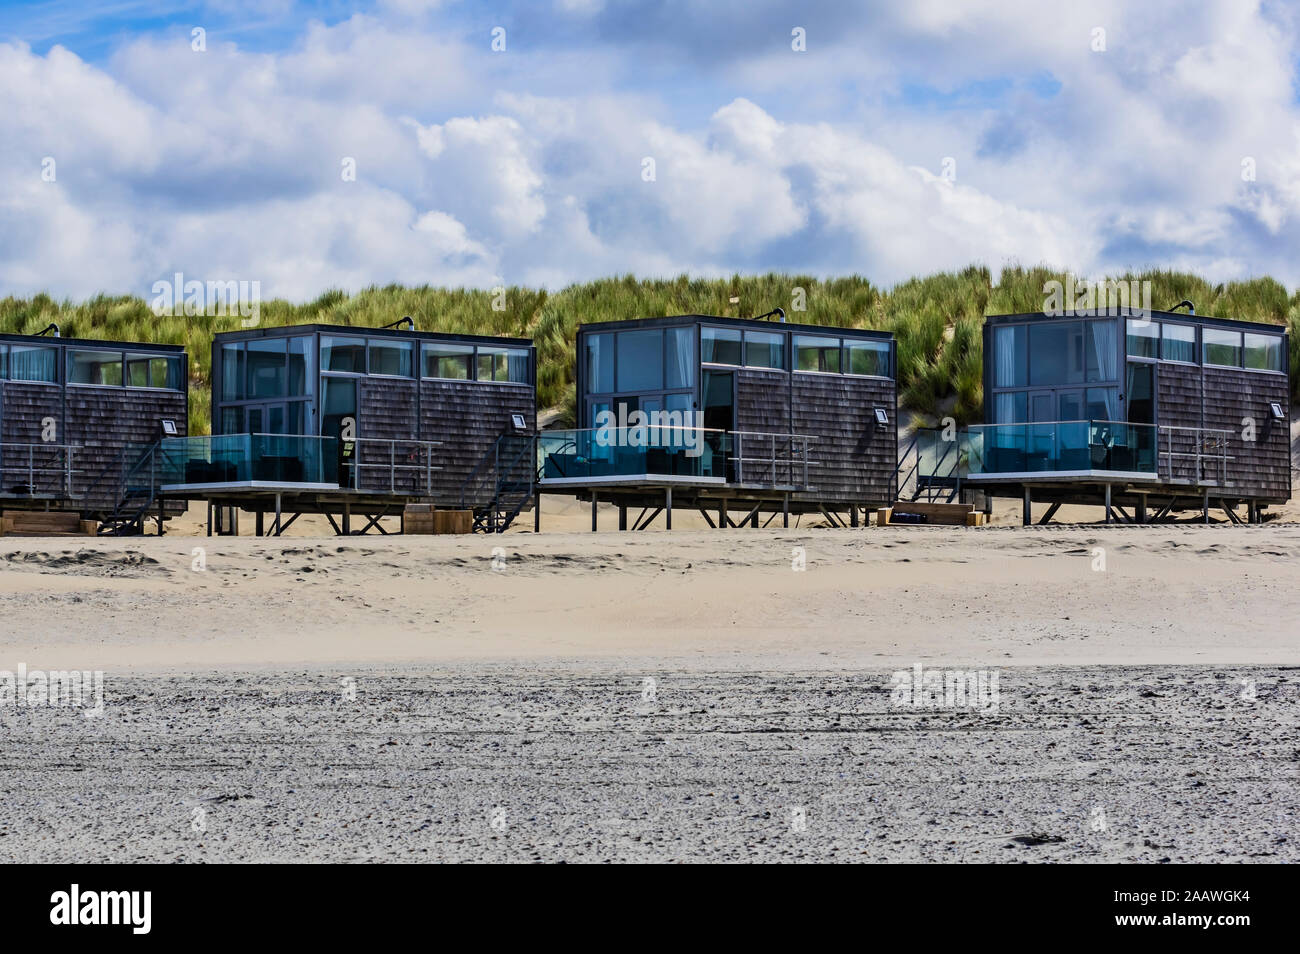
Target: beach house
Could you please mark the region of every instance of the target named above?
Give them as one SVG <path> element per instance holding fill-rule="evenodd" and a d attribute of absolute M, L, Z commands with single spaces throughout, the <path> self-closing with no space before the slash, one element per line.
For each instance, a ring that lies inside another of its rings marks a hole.
<path fill-rule="evenodd" d="M 188 425 L 188 369 L 185 351 L 176 346 L 59 337 L 56 326 L 39 335 L 0 334 L 0 501 L 11 520 L 41 523 L 48 530 L 65 527 L 62 517 L 35 517 L 38 512 L 93 522 L 100 532 L 139 533 L 148 517 L 162 521 L 185 510 L 183 502 L 160 504 L 149 488 L 148 470 L 153 466 L 152 450 L 166 435 L 184 435 Z"/>
<path fill-rule="evenodd" d="M 569 494 L 591 502 L 593 530 L 599 501 L 617 505 L 620 529 L 645 529 L 661 514 L 669 528 L 674 507 L 698 510 L 712 527 L 767 525 L 778 518 L 787 526 L 791 514 L 820 513 L 834 524 L 856 526 L 869 510 L 893 499 L 897 472 L 896 345 L 890 333 L 788 323 L 778 309 L 769 320 L 690 315 L 585 324 L 577 329 L 576 428 L 544 431 L 538 438 L 539 493 Z"/>
<path fill-rule="evenodd" d="M 1021 500 L 1026 525 L 1035 519 L 1034 504 L 1045 504 L 1037 522 L 1048 522 L 1063 503 L 1104 506 L 1107 520 L 1143 523 L 1186 511 L 1220 509 L 1234 522 L 1257 522 L 1268 506 L 1288 501 L 1291 492 L 1289 343 L 1285 327 L 1177 311 L 1124 310 L 1063 315 L 1013 314 L 988 317 L 984 329 L 984 424 L 958 430 L 934 430 L 918 436 L 919 474 L 913 493 L 953 496 L 961 490 L 980 490 L 987 500 L 1004 495 Z"/>

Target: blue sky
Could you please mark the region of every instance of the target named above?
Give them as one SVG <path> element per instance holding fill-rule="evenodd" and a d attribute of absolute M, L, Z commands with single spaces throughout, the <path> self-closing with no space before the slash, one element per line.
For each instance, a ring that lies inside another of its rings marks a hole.
<path fill-rule="evenodd" d="M 198 280 L 261 280 L 264 294 L 310 299 L 326 288 L 388 283 L 561 285 L 605 274 L 716 275 L 759 270 L 863 274 L 883 285 L 945 268 L 1047 263 L 1090 275 L 1151 266 L 1192 269 L 1219 281 L 1267 274 L 1300 286 L 1300 109 L 1295 4 L 1235 0 L 1063 3 L 1034 0 L 913 0 L 907 4 L 777 3 L 764 0 L 536 0 L 530 3 L 382 0 L 362 5 L 263 0 L 0 4 L 0 294 L 142 293 L 178 270 Z M 493 50 L 493 29 L 505 30 L 505 50 Z"/>

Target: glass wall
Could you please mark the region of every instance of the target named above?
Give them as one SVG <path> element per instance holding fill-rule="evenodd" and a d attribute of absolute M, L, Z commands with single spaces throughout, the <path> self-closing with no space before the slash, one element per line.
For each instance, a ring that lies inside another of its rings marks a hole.
<path fill-rule="evenodd" d="M 583 335 L 582 354 L 584 373 L 584 407 L 588 426 L 595 427 L 602 412 L 611 412 L 618 421 L 638 410 L 648 415 L 669 413 L 674 427 L 695 427 L 695 389 L 699 365 L 695 353 L 696 325 L 684 325 L 658 328 L 630 328 L 624 331 L 601 332 Z M 715 344 L 722 339 L 706 338 L 702 346 L 704 355 L 718 354 Z"/>
<path fill-rule="evenodd" d="M 303 434 L 312 432 L 314 423 L 311 414 L 317 383 L 314 334 L 289 337 L 270 337 L 223 343 L 221 347 L 221 392 L 213 398 L 218 402 L 217 423 L 221 433 Z"/>
<path fill-rule="evenodd" d="M 995 326 L 992 330 L 991 382 L 993 390 L 989 407 L 992 423 L 1005 424 L 1096 419 L 1111 420 L 1119 413 L 1120 374 L 1119 327 L 1115 318 L 1055 321 Z"/>

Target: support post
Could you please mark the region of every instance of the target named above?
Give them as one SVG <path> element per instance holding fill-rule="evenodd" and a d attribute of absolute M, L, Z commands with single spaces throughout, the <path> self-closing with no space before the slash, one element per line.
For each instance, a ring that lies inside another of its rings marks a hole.
<path fill-rule="evenodd" d="M 1105 485 L 1105 522 L 1109 525 L 1112 521 L 1112 488 L 1109 483 Z"/>
<path fill-rule="evenodd" d="M 594 489 L 591 494 L 591 528 L 592 532 L 596 532 L 598 528 L 597 505 L 597 496 Z"/>
<path fill-rule="evenodd" d="M 1247 502 L 1248 524 L 1254 524 L 1258 522 L 1258 510 L 1256 502 L 1254 498 L 1250 498 Z"/>
<path fill-rule="evenodd" d="M 275 493 L 275 510 L 274 535 L 279 537 L 281 530 L 282 506 L 282 495 L 279 493 Z"/>
<path fill-rule="evenodd" d="M 783 526 L 785 529 L 789 529 L 789 513 L 790 495 L 787 491 L 783 496 Z"/>
<path fill-rule="evenodd" d="M 621 503 L 618 507 L 618 512 L 619 520 L 618 529 L 621 531 L 627 531 L 627 506 Z"/>
<path fill-rule="evenodd" d="M 539 490 L 534 497 L 534 532 L 539 534 L 541 526 L 541 494 Z"/>
<path fill-rule="evenodd" d="M 858 512 L 856 502 L 850 506 L 850 524 L 851 528 L 858 528 Z"/>
<path fill-rule="evenodd" d="M 728 525 L 728 513 L 726 501 L 724 501 L 719 504 L 718 513 L 718 529 L 726 529 Z"/>
<path fill-rule="evenodd" d="M 1139 495 L 1135 507 L 1135 521 L 1139 524 L 1145 524 L 1147 521 L 1146 495 Z"/>
<path fill-rule="evenodd" d="M 1022 522 L 1024 526 L 1032 526 L 1031 490 L 1027 485 L 1023 489 Z"/>
<path fill-rule="evenodd" d="M 342 520 L 342 531 L 343 535 L 347 536 L 351 535 L 350 517 L 351 513 L 350 502 L 345 502 L 343 507 Z"/>
<path fill-rule="evenodd" d="M 259 537 L 263 536 L 264 532 L 264 513 L 260 506 L 256 512 L 255 529 L 255 535 Z"/>
<path fill-rule="evenodd" d="M 666 490 L 665 516 L 666 524 L 666 529 L 672 530 L 672 489 L 670 485 Z"/>
<path fill-rule="evenodd" d="M 211 537 L 213 533 L 213 504 L 211 500 L 207 500 L 206 536 Z"/>
<path fill-rule="evenodd" d="M 1209 493 L 1208 488 L 1203 490 L 1203 523 L 1208 524 L 1210 523 L 1209 502 Z"/>

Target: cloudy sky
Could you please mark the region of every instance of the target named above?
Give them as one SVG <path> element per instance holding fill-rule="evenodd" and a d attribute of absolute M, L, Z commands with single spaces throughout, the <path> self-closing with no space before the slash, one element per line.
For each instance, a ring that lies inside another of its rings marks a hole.
<path fill-rule="evenodd" d="M 1300 4 L 1243 0 L 1090 2 L 1039 0 L 772 3 L 761 0 L 534 0 L 530 2 L 215 0 L 203 4 L 154 0 L 0 3 L 0 294 L 149 293 L 159 278 L 261 281 L 263 297 L 311 298 L 324 290 L 387 283 L 560 285 L 607 274 L 711 275 L 768 270 L 864 275 L 881 284 L 964 264 L 1049 263 L 1092 275 L 1133 266 L 1192 269 L 1218 280 L 1267 274 L 1300 286 Z"/>

